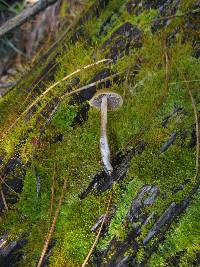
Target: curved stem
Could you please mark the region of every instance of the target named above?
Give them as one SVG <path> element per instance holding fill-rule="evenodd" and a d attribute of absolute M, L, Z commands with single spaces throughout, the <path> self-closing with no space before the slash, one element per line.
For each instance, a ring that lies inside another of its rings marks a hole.
<path fill-rule="evenodd" d="M 106 172 L 110 175 L 112 174 L 113 168 L 110 162 L 110 153 L 107 136 L 106 130 L 107 122 L 107 98 L 105 95 L 102 99 L 101 106 L 101 129 L 100 146 L 102 159 L 104 166 Z"/>

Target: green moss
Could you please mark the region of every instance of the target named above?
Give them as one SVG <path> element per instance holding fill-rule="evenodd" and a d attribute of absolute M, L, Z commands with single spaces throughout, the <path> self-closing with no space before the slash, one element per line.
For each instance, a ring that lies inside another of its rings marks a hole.
<path fill-rule="evenodd" d="M 149 32 L 150 20 L 157 14 L 155 10 L 146 11 L 137 17 L 128 15 L 124 10 L 123 1 L 112 1 L 98 19 L 93 19 L 84 25 L 85 35 L 93 40 L 88 44 L 85 37 L 74 45 L 69 45 L 66 36 L 67 51 L 63 50 L 57 60 L 59 67 L 55 75 L 55 81 L 50 83 L 46 82 L 46 88 L 50 85 L 83 66 L 93 62 L 92 55 L 96 54 L 96 60 L 104 58 L 104 53 L 97 48 L 121 25 L 127 21 L 138 24 L 144 31 L 142 49 L 132 49 L 129 55 L 119 59 L 111 69 L 119 73 L 127 75 L 124 83 L 114 84 L 112 89 L 123 95 L 124 103 L 120 110 L 108 113 L 108 135 L 112 156 L 119 150 L 125 150 L 127 143 L 132 146 L 139 140 L 145 140 L 146 148 L 143 153 L 134 157 L 130 164 L 129 172 L 123 182 L 127 188 L 115 184 L 113 202 L 117 207 L 116 213 L 111 222 L 106 238 L 102 239 L 99 245 L 100 249 L 105 248 L 110 240 L 115 236 L 119 239 L 123 240 L 129 228 L 123 223 L 131 202 L 143 184 L 156 184 L 168 197 L 164 200 L 159 197 L 153 206 L 146 208 L 150 212 L 155 209 L 158 217 L 172 201 L 180 201 L 193 185 L 191 182 L 176 194 L 172 194 L 172 189 L 182 183 L 186 177 L 191 179 L 195 172 L 195 148 L 188 148 L 189 139 L 194 121 L 194 116 L 191 103 L 186 86 L 179 82 L 183 80 L 177 68 L 186 75 L 186 79 L 198 79 L 199 61 L 191 57 L 191 48 L 189 44 L 182 44 L 180 37 L 168 50 L 170 57 L 170 83 L 168 89 L 165 85 L 164 40 L 168 28 L 154 35 Z M 37 166 L 41 182 L 41 190 L 38 196 L 36 188 L 36 177 L 31 167 L 28 171 L 24 181 L 24 187 L 18 203 L 4 216 L 1 230 L 10 229 L 12 238 L 19 236 L 24 232 L 29 234 L 29 242 L 25 248 L 26 256 L 22 264 L 27 267 L 27 262 L 33 267 L 40 254 L 51 221 L 50 208 L 52 181 L 55 165 L 55 198 L 53 208 L 55 213 L 64 178 L 69 182 L 53 238 L 56 242 L 50 261 L 51 267 L 80 265 L 87 254 L 95 238 L 94 234 L 89 230 L 99 216 L 105 212 L 107 197 L 107 193 L 98 197 L 90 195 L 82 201 L 77 197 L 88 185 L 91 175 L 102 169 L 100 161 L 99 141 L 100 115 L 97 110 L 90 110 L 88 120 L 82 126 L 70 127 L 80 107 L 69 105 L 67 97 L 60 105 L 51 123 L 43 136 L 32 165 Z M 21 103 L 26 99 L 24 92 L 15 98 L 19 89 L 14 89 L 5 99 L 0 102 L 2 130 L 7 129 L 19 113 Z M 17 143 L 29 127 L 35 125 L 36 116 L 26 124 L 22 121 L 9 133 L 0 148 L 7 152 L 7 160 L 12 154 Z M 157 253 L 151 261 L 162 264 L 171 252 L 175 246 L 175 251 L 181 251 L 183 247 L 181 242 L 177 242 L 172 233 L 167 242 L 160 250 L 160 257 Z M 30 139 L 39 135 L 38 129 L 34 128 L 21 151 L 24 164 L 30 159 L 34 150 Z M 190 246 L 190 242 L 196 241 L 192 233 L 189 242 L 185 239 L 188 219 L 183 220 L 183 225 L 179 225 L 183 232 L 184 239 L 178 229 L 176 235 L 187 248 L 189 254 L 193 255 L 197 247 Z M 66 92 L 66 86 L 69 80 L 54 88 L 49 94 L 45 96 L 36 114 L 37 116 L 48 100 L 55 96 L 59 96 Z M 77 74 L 80 79 L 80 86 L 87 84 L 96 73 L 105 66 L 100 65 Z M 163 154 L 159 155 L 159 149 L 168 138 L 173 131 L 177 131 L 177 138 L 172 146 Z M 184 114 L 172 117 L 166 129 L 161 125 L 164 118 L 170 114 L 174 108 L 181 106 L 184 110 Z M 105 27 L 106 34 L 102 37 L 98 34 L 102 24 L 106 19 L 120 5 L 120 11 L 112 16 L 110 24 Z M 136 77 L 131 76 L 137 58 L 141 58 L 141 69 Z M 64 137 L 61 143 L 50 144 L 53 136 L 61 131 Z M 154 222 L 153 220 L 142 229 L 143 238 Z M 25 89 L 41 70 L 39 67 L 35 76 L 21 85 Z M 181 146 L 181 134 L 187 128 L 186 142 Z M 138 261 L 142 261 L 144 252 L 141 247 L 138 254 Z M 16 108 L 9 114 L 11 106 L 16 104 Z M 195 84 L 190 84 L 190 90 L 195 89 Z M 32 101 L 28 98 L 24 108 Z M 196 216 L 194 210 L 188 218 Z M 166 248 L 169 242 L 172 250 Z M 182 20 L 176 19 L 176 24 Z"/>

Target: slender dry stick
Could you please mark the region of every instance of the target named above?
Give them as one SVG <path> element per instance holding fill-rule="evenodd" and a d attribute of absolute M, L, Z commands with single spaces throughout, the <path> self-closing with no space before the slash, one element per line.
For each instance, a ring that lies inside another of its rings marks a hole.
<path fill-rule="evenodd" d="M 65 179 L 64 182 L 62 189 L 61 195 L 60 196 L 58 205 L 53 219 L 52 222 L 51 226 L 47 234 L 44 246 L 38 263 L 37 266 L 38 267 L 40 267 L 41 266 L 46 252 L 50 241 L 55 228 L 56 223 L 61 207 L 63 199 L 67 184 L 67 179 Z"/>
<path fill-rule="evenodd" d="M 110 62 L 113 60 L 109 59 L 103 59 L 91 64 L 90 64 L 78 69 L 75 71 L 66 76 L 49 87 L 30 105 L 27 107 L 25 111 L 21 113 L 21 114 L 13 123 L 8 129 L 9 130 L 5 131 L 1 137 L 0 141 L 4 140 L 3 139 L 7 134 L 17 123 L 28 111 L 31 107 L 32 107 L 40 100 L 51 90 L 56 86 L 63 82 L 64 81 L 68 79 L 74 75 L 82 71 L 90 68 L 99 64 L 110 61 Z M 74 94 L 75 92 L 71 91 L 68 95 Z M 77 90 L 76 92 L 78 92 Z"/>
<path fill-rule="evenodd" d="M 111 62 L 111 59 L 104 59 L 100 60 L 94 63 L 90 64 L 78 69 L 66 76 L 60 80 L 53 84 L 44 91 L 32 104 L 28 106 L 26 110 L 22 113 L 22 116 L 33 106 L 40 100 L 50 91 L 55 87 L 71 77 L 76 74 L 82 71 L 90 68 L 99 64 L 109 61 Z"/>
<path fill-rule="evenodd" d="M 17 15 L 6 21 L 0 28 L 0 37 L 12 30 L 21 25 L 25 22 L 29 20 L 34 16 L 49 6 L 55 3 L 57 1 L 55 0 L 42 0 L 40 1 L 39 1 L 35 4 L 25 9 Z"/>
<path fill-rule="evenodd" d="M 112 193 L 111 191 L 107 207 L 106 212 L 104 216 L 100 227 L 97 235 L 91 248 L 84 261 L 82 265 L 81 266 L 81 267 L 85 267 L 95 247 L 97 243 L 99 238 L 104 224 L 108 214 L 109 209 L 111 202 L 112 197 Z"/>
<path fill-rule="evenodd" d="M 1 190 L 1 194 L 4 205 L 6 209 L 7 210 L 8 210 L 8 206 L 6 202 L 5 196 L 4 195 L 3 190 Z"/>

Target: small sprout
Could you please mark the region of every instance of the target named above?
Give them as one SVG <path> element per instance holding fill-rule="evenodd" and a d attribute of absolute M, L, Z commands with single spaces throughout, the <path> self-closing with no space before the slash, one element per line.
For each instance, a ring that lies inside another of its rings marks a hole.
<path fill-rule="evenodd" d="M 101 110 L 101 128 L 100 147 L 103 165 L 105 170 L 108 175 L 111 175 L 113 171 L 113 168 L 110 162 L 110 151 L 108 143 L 107 135 L 106 131 L 107 119 L 107 110 L 115 110 L 122 106 L 123 102 L 122 97 L 118 94 L 109 90 L 101 90 L 95 94 L 89 102 L 92 107 L 95 107 Z"/>

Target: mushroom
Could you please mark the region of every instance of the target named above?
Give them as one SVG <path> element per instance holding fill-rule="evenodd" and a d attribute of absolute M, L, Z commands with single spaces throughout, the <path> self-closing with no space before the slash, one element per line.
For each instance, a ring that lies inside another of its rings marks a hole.
<path fill-rule="evenodd" d="M 107 110 L 115 110 L 122 106 L 123 102 L 123 101 L 122 97 L 118 94 L 109 90 L 101 90 L 95 94 L 91 99 L 89 102 L 90 105 L 101 110 L 101 130 L 100 143 L 100 147 L 103 165 L 106 172 L 110 177 L 113 171 L 113 168 L 110 162 L 110 151 L 108 143 L 107 135 L 106 131 L 107 121 Z"/>

